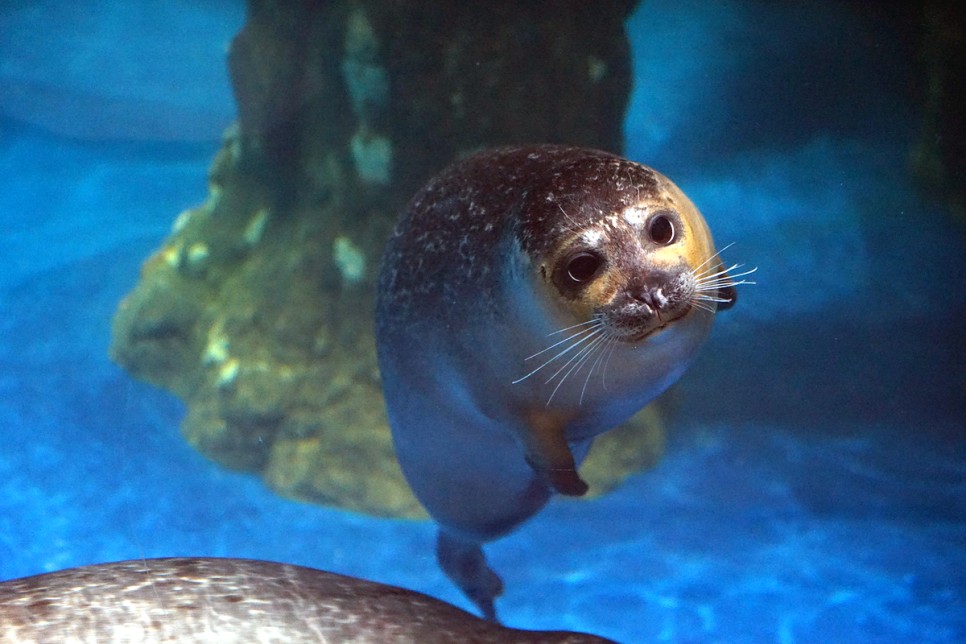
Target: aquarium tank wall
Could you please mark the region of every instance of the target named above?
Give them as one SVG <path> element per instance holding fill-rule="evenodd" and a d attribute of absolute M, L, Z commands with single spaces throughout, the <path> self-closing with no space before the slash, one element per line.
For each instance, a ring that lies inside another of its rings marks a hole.
<path fill-rule="evenodd" d="M 545 476 L 523 437 L 520 455 L 551 499 L 539 513 L 485 546 L 488 563 L 503 579 L 495 610 L 505 628 L 586 633 L 621 642 L 959 642 L 966 633 L 966 396 L 966 134 L 963 121 L 964 13 L 952 3 L 760 2 L 756 0 L 449 4 L 371 0 L 218 0 L 126 3 L 46 1 L 0 4 L 0 257 L 0 429 L 0 615 L 30 624 L 37 611 L 10 608 L 26 596 L 12 580 L 95 564 L 166 557 L 239 558 L 302 566 L 415 591 L 457 607 L 456 636 L 532 637 L 475 620 L 480 607 L 437 564 L 436 511 L 412 493 L 390 433 L 374 332 L 383 248 L 414 194 L 451 163 L 498 146 L 554 144 L 599 150 L 641 163 L 667 176 L 704 216 L 730 284 L 738 284 L 735 305 L 719 313 L 703 348 L 662 395 L 595 440 L 567 438 L 589 492 L 577 497 Z M 579 387 L 621 402 L 603 345 L 557 362 Z M 440 399 L 457 407 L 489 371 L 468 369 Z M 605 180 L 593 178 L 573 191 L 597 200 Z M 459 341 L 485 357 L 493 343 L 456 334 Z M 397 610 L 376 615 L 384 624 L 416 624 Z M 495 417 L 517 404 L 501 394 L 492 403 Z M 405 595 L 427 620 L 437 605 Z M 442 323 L 431 332 L 442 346 L 454 332 Z M 443 499 L 466 498 L 440 484 Z M 522 361 L 520 377 L 541 365 Z M 498 452 L 482 443 L 480 461 Z M 487 294 L 462 291 L 468 303 Z"/>

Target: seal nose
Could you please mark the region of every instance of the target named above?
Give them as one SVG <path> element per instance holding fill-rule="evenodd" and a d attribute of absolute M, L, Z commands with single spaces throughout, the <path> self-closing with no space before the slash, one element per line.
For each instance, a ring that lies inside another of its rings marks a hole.
<path fill-rule="evenodd" d="M 667 303 L 667 299 L 661 288 L 645 288 L 634 291 L 631 295 L 633 299 L 646 305 L 651 309 L 656 311 L 664 308 Z"/>
<path fill-rule="evenodd" d="M 629 294 L 632 299 L 645 305 L 652 311 L 656 313 L 665 309 L 668 307 L 669 299 L 666 292 L 668 281 L 668 276 L 663 273 L 647 275 L 640 283 L 629 289 Z"/>

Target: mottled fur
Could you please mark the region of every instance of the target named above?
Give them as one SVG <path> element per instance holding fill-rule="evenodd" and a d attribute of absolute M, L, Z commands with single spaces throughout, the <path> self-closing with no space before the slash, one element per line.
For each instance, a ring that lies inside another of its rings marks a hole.
<path fill-rule="evenodd" d="M 707 336 L 716 309 L 734 302 L 734 287 L 717 258 L 710 232 L 697 209 L 673 183 L 652 169 L 604 152 L 545 144 L 484 151 L 448 167 L 413 198 L 388 244 L 380 276 L 376 320 L 379 359 L 397 456 L 414 492 L 441 526 L 438 554 L 441 565 L 488 617 L 495 618 L 492 599 L 501 590 L 499 579 L 486 565 L 479 544 L 508 532 L 542 508 L 553 491 L 577 496 L 587 490 L 576 469 L 595 436 L 629 418 L 681 375 Z"/>
<path fill-rule="evenodd" d="M 455 607 L 418 592 L 309 568 L 263 561 L 213 558 L 169 558 L 118 562 L 65 570 L 0 583 L 0 641 L 21 644 L 63 642 L 181 642 L 249 644 L 255 642 L 315 643 L 378 642 L 582 643 L 607 642 L 595 636 L 561 632 L 532 632 L 503 628 L 487 623 Z"/>

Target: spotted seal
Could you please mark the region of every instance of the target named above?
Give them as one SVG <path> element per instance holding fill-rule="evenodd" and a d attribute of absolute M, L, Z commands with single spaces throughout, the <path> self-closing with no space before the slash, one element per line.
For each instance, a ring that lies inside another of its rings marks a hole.
<path fill-rule="evenodd" d="M 533 145 L 486 150 L 454 163 L 422 188 L 410 202 L 387 245 L 380 272 L 376 313 L 377 350 L 397 458 L 412 489 L 440 527 L 436 552 L 441 567 L 490 620 L 496 618 L 493 599 L 503 589 L 499 577 L 487 566 L 480 544 L 504 535 L 539 510 L 554 492 L 580 496 L 588 488 L 576 470 L 595 436 L 621 423 L 663 391 L 683 373 L 707 337 L 716 312 L 734 304 L 736 275 L 722 265 L 705 221 L 695 206 L 671 181 L 653 169 L 601 151 L 558 145 Z"/>
<path fill-rule="evenodd" d="M 532 631 L 505 628 L 487 622 L 446 603 L 417 592 L 311 568 L 256 560 L 184 557 L 127 561 L 74 568 L 0 583 L 0 641 L 21 643 L 78 642 L 161 642 L 236 643 L 267 642 L 342 644 L 351 642 L 532 643 L 594 644 L 610 641 L 596 636 L 568 632 Z"/>

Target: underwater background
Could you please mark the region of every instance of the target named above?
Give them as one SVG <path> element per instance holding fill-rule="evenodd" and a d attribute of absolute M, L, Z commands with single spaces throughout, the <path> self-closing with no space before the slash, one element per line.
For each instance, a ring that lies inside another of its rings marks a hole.
<path fill-rule="evenodd" d="M 581 630 L 623 641 L 962 642 L 966 632 L 966 224 L 914 184 L 908 165 L 923 120 L 906 84 L 917 73 L 915 52 L 894 37 L 891 21 L 862 19 L 843 3 L 674 2 L 646 0 L 628 22 L 635 88 L 625 122 L 626 155 L 667 173 L 702 210 L 727 261 L 757 266 L 756 285 L 742 288 L 738 305 L 719 318 L 710 342 L 677 388 L 665 455 L 654 469 L 634 476 L 615 492 L 588 503 L 557 500 L 520 530 L 486 549 L 507 585 L 498 606 L 504 623 L 519 628 Z M 382 519 L 279 498 L 255 477 L 228 472 L 189 448 L 177 429 L 185 410 L 175 397 L 133 379 L 108 359 L 111 317 L 179 213 L 204 199 L 208 168 L 235 110 L 225 68 L 225 48 L 245 20 L 242 2 L 46 2 L 0 4 L 0 527 L 0 580 L 91 563 L 176 555 L 251 557 L 306 565 L 412 588 L 469 608 L 438 569 L 432 555 L 435 529 L 430 522 Z"/>

